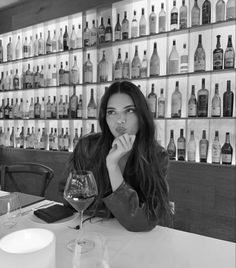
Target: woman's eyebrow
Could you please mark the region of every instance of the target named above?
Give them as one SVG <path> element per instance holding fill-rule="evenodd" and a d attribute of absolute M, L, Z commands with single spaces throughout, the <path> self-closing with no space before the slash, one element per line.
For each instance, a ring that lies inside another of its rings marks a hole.
<path fill-rule="evenodd" d="M 122 108 L 123 109 L 133 108 L 136 106 L 132 105 L 128 105 Z M 107 107 L 107 110 L 116 110 L 116 108 L 112 107 Z"/>

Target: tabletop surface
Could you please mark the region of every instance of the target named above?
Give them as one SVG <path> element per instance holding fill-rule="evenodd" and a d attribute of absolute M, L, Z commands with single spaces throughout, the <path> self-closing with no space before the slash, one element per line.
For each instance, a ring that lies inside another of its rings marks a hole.
<path fill-rule="evenodd" d="M 103 234 L 106 239 L 108 247 L 110 268 L 129 268 L 133 267 L 138 268 L 200 268 L 235 268 L 235 243 L 230 242 L 194 234 L 176 230 L 169 228 L 157 226 L 151 231 L 147 232 L 132 232 L 128 231 L 121 226 L 116 219 L 112 219 L 100 221 L 95 220 L 92 223 L 88 221 L 84 224 L 84 232 L 94 231 Z M 79 231 L 68 227 L 75 227 L 79 222 L 77 218 L 58 224 L 48 224 L 35 221 L 31 208 L 36 208 L 53 202 L 46 200 L 22 209 L 23 214 L 16 226 L 10 229 L 4 229 L 1 225 L 1 216 L 0 219 L 0 238 L 6 234 L 24 228 L 45 228 L 54 232 L 56 236 L 56 268 L 72 268 L 72 253 L 66 247 L 67 243 L 78 235 Z"/>

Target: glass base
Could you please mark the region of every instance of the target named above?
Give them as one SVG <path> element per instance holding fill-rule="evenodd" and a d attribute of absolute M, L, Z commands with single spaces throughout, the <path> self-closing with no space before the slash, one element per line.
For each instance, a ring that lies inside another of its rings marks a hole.
<path fill-rule="evenodd" d="M 81 252 L 80 252 L 81 254 L 91 251 L 95 246 L 95 242 L 91 240 L 84 238 L 83 240 L 79 240 L 75 239 L 70 241 L 67 245 L 67 249 L 68 247 L 69 251 L 74 252 L 75 250 L 76 244 L 82 248 L 80 248 Z"/>

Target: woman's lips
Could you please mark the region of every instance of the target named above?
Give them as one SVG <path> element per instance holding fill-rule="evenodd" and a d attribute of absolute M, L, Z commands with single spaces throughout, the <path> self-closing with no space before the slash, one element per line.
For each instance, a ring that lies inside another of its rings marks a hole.
<path fill-rule="evenodd" d="M 115 131 L 121 135 L 125 134 L 127 131 L 127 129 L 122 126 L 118 126 L 115 130 L 117 130 Z"/>

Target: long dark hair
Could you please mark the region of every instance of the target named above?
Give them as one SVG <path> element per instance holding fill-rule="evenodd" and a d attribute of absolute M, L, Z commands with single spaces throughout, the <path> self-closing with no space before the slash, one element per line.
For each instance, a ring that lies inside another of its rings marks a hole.
<path fill-rule="evenodd" d="M 168 187 L 164 173 L 161 164 L 166 164 L 163 159 L 159 158 L 157 150 L 165 150 L 155 141 L 155 125 L 144 95 L 138 87 L 132 83 L 127 81 L 123 81 L 119 82 L 114 82 L 105 92 L 101 100 L 99 114 L 99 122 L 101 130 L 101 135 L 96 146 L 94 157 L 97 164 L 93 167 L 97 177 L 99 192 L 98 200 L 108 193 L 110 188 L 110 182 L 106 165 L 106 157 L 111 147 L 114 138 L 106 122 L 106 111 L 109 98 L 116 93 L 123 93 L 129 95 L 132 99 L 136 108 L 136 112 L 138 119 L 139 127 L 133 147 L 127 162 L 124 175 L 124 179 L 133 187 L 138 191 L 141 200 L 147 204 L 147 212 L 150 217 L 154 217 L 159 219 L 161 223 L 167 224 L 171 214 L 168 196 Z"/>

